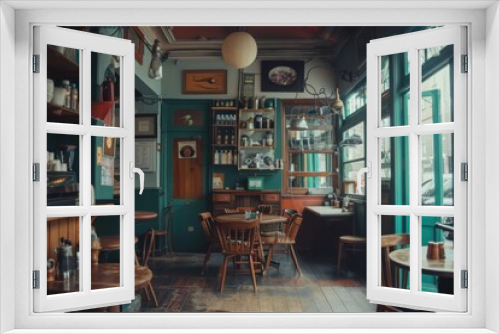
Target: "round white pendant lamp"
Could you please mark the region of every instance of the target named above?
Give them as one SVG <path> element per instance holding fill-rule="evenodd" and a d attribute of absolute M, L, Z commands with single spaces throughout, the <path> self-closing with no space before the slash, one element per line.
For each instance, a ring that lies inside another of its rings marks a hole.
<path fill-rule="evenodd" d="M 222 45 L 222 57 L 225 62 L 235 69 L 239 69 L 247 67 L 255 61 L 257 54 L 257 45 L 255 40 L 249 33 L 245 32 L 234 32 L 229 35 L 224 41 Z"/>

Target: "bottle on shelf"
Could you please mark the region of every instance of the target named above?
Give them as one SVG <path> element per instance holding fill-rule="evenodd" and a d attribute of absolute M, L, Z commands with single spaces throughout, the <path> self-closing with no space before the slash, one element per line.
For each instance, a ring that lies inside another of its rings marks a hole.
<path fill-rule="evenodd" d="M 220 155 L 218 150 L 215 150 L 214 153 L 214 164 L 216 165 L 220 164 Z"/>
<path fill-rule="evenodd" d="M 67 108 L 71 108 L 71 88 L 69 80 L 62 80 L 62 85 L 64 89 L 64 104 L 63 106 Z"/>
<path fill-rule="evenodd" d="M 226 132 L 224 138 L 224 144 L 227 145 L 229 144 L 229 136 L 228 132 Z"/>
<path fill-rule="evenodd" d="M 216 137 L 216 144 L 219 145 L 221 144 L 222 137 L 221 134 L 220 130 L 219 130 Z"/>
<path fill-rule="evenodd" d="M 233 163 L 234 165 L 238 165 L 238 155 L 236 150 L 233 150 Z"/>
<path fill-rule="evenodd" d="M 231 145 L 235 145 L 235 133 L 236 132 L 232 131 L 230 142 Z"/>
<path fill-rule="evenodd" d="M 71 93 L 70 108 L 76 111 L 78 110 L 78 90 L 75 82 L 71 86 Z"/>
<path fill-rule="evenodd" d="M 232 165 L 233 163 L 233 156 L 232 151 L 228 150 L 227 153 L 227 163 L 228 165 Z"/>
<path fill-rule="evenodd" d="M 223 165 L 227 164 L 227 156 L 226 151 L 221 151 L 221 159 L 220 164 L 224 164 Z"/>
<path fill-rule="evenodd" d="M 221 123 L 221 116 L 222 115 L 218 114 L 216 115 L 216 119 L 215 123 L 216 125 L 220 125 Z"/>

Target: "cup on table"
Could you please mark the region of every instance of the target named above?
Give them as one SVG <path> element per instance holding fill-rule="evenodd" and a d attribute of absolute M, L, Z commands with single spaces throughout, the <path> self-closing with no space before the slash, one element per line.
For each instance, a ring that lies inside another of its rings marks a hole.
<path fill-rule="evenodd" d="M 428 259 L 432 259 L 436 260 L 440 258 L 439 247 L 438 243 L 433 241 L 429 241 L 428 243 L 427 256 Z M 444 248 L 443 251 L 444 253 Z"/>

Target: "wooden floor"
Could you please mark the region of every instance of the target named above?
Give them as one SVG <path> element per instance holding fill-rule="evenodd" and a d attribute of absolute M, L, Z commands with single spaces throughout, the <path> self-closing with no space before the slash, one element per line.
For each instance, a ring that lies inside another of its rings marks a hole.
<path fill-rule="evenodd" d="M 150 259 L 150 267 L 154 273 L 153 285 L 157 295 L 160 306 L 155 307 L 143 297 L 141 312 L 315 312 L 375 312 L 375 306 L 366 301 L 366 289 L 364 280 L 352 273 L 347 273 L 337 276 L 335 267 L 332 262 L 315 260 L 313 257 L 299 256 L 299 261 L 303 273 L 302 277 L 298 277 L 292 261 L 282 254 L 275 255 L 275 259 L 281 264 L 279 270 L 272 268 L 267 276 L 258 275 L 257 280 L 258 292 L 254 293 L 249 275 L 235 274 L 228 273 L 224 293 L 220 293 L 218 287 L 218 270 L 223 257 L 219 254 L 213 254 L 209 264 L 209 271 L 204 275 L 200 275 L 204 254 L 178 254 L 171 256 L 163 256 Z"/>

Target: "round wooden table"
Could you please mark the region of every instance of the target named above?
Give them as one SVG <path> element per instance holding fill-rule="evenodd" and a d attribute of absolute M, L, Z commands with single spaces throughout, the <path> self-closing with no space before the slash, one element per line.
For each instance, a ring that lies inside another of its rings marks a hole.
<path fill-rule="evenodd" d="M 260 220 L 260 225 L 276 224 L 285 223 L 287 220 L 287 218 L 282 216 L 276 215 L 262 214 Z M 223 215 L 216 216 L 216 220 L 223 222 L 226 221 L 243 221 L 245 220 L 252 221 L 255 219 L 245 219 L 245 214 L 227 214 Z"/>
<path fill-rule="evenodd" d="M 135 211 L 135 220 L 147 220 L 156 218 L 159 215 L 155 212 L 145 211 Z"/>
<path fill-rule="evenodd" d="M 422 255 L 421 257 L 422 261 L 421 266 L 422 270 L 422 274 L 434 275 L 438 276 L 443 277 L 453 278 L 454 268 L 454 253 L 452 248 L 445 247 L 445 258 L 441 259 L 427 259 L 427 246 L 422 246 Z M 405 269 L 410 270 L 410 248 L 405 248 L 392 251 L 389 255 L 390 259 L 398 266 Z"/>

